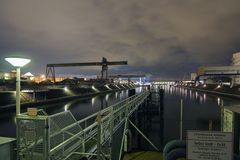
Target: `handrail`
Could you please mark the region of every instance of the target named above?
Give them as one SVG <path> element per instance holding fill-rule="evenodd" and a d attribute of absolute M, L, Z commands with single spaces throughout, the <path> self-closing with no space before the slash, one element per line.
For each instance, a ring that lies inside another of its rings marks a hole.
<path fill-rule="evenodd" d="M 77 149 L 81 149 L 81 152 L 85 153 L 88 152 L 93 153 L 97 153 L 97 157 L 101 156 L 100 155 L 102 145 L 109 143 L 108 147 L 112 141 L 113 133 L 117 131 L 121 126 L 127 117 L 131 115 L 138 107 L 147 97 L 149 95 L 149 91 L 145 91 L 137 95 L 134 95 L 104 109 L 90 115 L 78 121 L 74 117 L 70 111 L 63 112 L 52 115 L 47 115 L 43 112 L 37 116 L 33 117 L 29 116 L 25 113 L 18 117 L 17 118 L 18 128 L 25 127 L 30 124 L 37 127 L 37 131 L 41 131 L 42 135 L 32 139 L 27 139 L 30 137 L 24 137 L 26 131 L 18 129 L 20 131 L 21 131 L 19 135 L 24 135 L 18 137 L 18 142 L 25 141 L 29 142 L 26 149 L 26 145 L 22 147 L 20 142 L 18 147 L 20 147 L 19 152 L 24 155 L 29 152 L 28 156 L 32 156 L 33 152 L 35 152 L 35 148 L 37 154 L 41 153 L 45 158 L 50 159 L 53 157 L 60 157 L 65 158 L 74 153 Z M 31 127 L 27 132 L 32 133 Z M 39 126 L 38 123 L 45 124 Z M 107 154 L 108 156 L 112 154 Z"/>
<path fill-rule="evenodd" d="M 72 127 L 73 127 L 78 124 L 80 124 L 96 116 L 97 116 L 98 112 L 97 112 L 84 118 L 78 121 L 77 122 L 70 125 L 60 130 L 63 131 L 64 131 L 71 128 Z M 113 108 L 118 105 L 129 100 L 130 98 L 130 100 L 133 99 L 138 96 L 142 96 L 140 95 L 134 95 L 130 97 L 115 104 L 104 109 L 100 111 L 98 111 L 102 114 L 105 113 L 111 109 L 112 106 Z M 59 112 L 61 113 L 57 113 L 53 115 L 49 116 L 49 118 L 52 118 L 63 113 L 64 112 Z M 118 111 L 122 109 L 123 108 L 119 108 L 115 111 Z M 146 92 L 141 93 L 143 94 Z M 71 111 L 66 111 L 69 112 Z"/>
<path fill-rule="evenodd" d="M 142 94 L 132 96 L 128 98 L 109 107 L 103 110 L 99 111 L 99 112 L 101 115 L 105 113 L 111 109 L 111 107 L 118 106 L 116 105 L 123 104 L 120 108 L 118 108 L 115 110 L 113 110 L 113 114 L 118 112 L 122 110 L 125 112 L 125 109 L 126 105 L 135 105 L 135 102 L 145 96 L 145 97 L 147 96 L 149 92 L 145 91 L 147 92 L 140 93 Z M 65 146 L 69 143 L 79 138 L 79 136 L 92 129 L 95 127 L 97 127 L 97 123 L 95 120 L 95 122 L 85 128 L 83 128 L 83 130 L 77 134 L 73 136 L 65 141 L 59 144 L 52 149 L 50 151 L 50 155 L 52 155 L 59 150 Z M 80 124 L 94 117 L 95 116 L 97 116 L 98 112 L 97 112 L 85 118 L 62 129 L 61 128 L 61 132 L 63 132 L 70 128 L 76 126 L 77 124 L 81 125 Z M 109 115 L 106 115 L 100 120 L 103 121 L 108 118 L 109 118 Z M 129 103 L 126 103 L 127 102 Z"/>

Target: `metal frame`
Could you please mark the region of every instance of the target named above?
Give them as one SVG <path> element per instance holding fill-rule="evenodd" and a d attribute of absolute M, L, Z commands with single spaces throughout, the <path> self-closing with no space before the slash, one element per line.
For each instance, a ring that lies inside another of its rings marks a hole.
<path fill-rule="evenodd" d="M 127 61 L 106 61 L 108 60 L 104 57 L 102 57 L 102 62 L 91 62 L 75 63 L 63 63 L 51 64 L 47 64 L 46 69 L 46 78 L 52 80 L 50 81 L 56 82 L 55 69 L 55 67 L 71 67 L 88 66 L 102 66 L 101 75 L 101 79 L 105 78 L 104 77 L 104 73 L 105 73 L 105 77 L 108 77 L 108 66 L 111 65 L 127 65 Z"/>
<path fill-rule="evenodd" d="M 148 96 L 150 92 L 146 91 L 138 95 L 135 95 L 85 118 L 79 121 L 74 118 L 70 111 L 63 112 L 48 116 L 44 112 L 35 117 L 31 117 L 25 114 L 23 114 L 17 117 L 17 125 L 18 159 L 32 159 L 36 160 L 41 159 L 51 160 L 66 159 L 70 159 L 77 156 L 78 157 L 85 156 L 89 159 L 97 156 L 97 160 L 106 159 L 111 159 L 112 153 L 112 142 L 114 131 L 115 133 L 124 122 L 124 129 L 122 141 L 124 140 L 124 136 L 129 122 L 128 118 L 144 101 Z M 23 142 L 28 142 L 27 145 L 23 145 Z M 124 144 L 124 142 L 122 142 L 121 149 Z M 122 153 L 121 151 L 120 151 L 120 158 Z M 29 129 L 32 132 L 28 132 Z"/>

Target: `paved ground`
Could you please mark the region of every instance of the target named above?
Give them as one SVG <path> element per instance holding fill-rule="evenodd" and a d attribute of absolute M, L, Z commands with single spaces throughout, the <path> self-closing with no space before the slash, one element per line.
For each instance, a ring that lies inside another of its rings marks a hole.
<path fill-rule="evenodd" d="M 125 154 L 123 160 L 163 160 L 162 155 L 162 153 L 158 152 L 144 151 L 140 151 L 142 152 L 137 152 L 129 153 Z"/>
<path fill-rule="evenodd" d="M 137 152 L 129 153 L 125 154 L 123 160 L 163 160 L 162 153 L 158 152 L 148 151 L 139 151 L 141 152 Z M 186 160 L 182 158 L 180 159 L 176 159 L 179 160 Z"/>

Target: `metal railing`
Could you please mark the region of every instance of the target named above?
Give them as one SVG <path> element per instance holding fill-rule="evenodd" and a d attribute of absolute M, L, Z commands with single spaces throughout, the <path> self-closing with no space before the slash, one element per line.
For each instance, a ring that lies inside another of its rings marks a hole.
<path fill-rule="evenodd" d="M 73 159 L 76 157 L 86 156 L 89 160 L 92 157 L 97 157 L 97 159 L 111 159 L 113 133 L 122 125 L 126 122 L 127 118 L 125 117 L 129 117 L 147 97 L 149 94 L 148 90 L 128 98 L 107 108 L 78 121 L 74 118 L 70 111 L 63 112 L 52 115 L 47 115 L 42 111 L 39 112 L 38 116 L 33 117 L 23 114 L 17 117 L 17 130 L 18 152 L 18 159 L 25 160 L 37 160 L 44 159 L 48 160 Z"/>

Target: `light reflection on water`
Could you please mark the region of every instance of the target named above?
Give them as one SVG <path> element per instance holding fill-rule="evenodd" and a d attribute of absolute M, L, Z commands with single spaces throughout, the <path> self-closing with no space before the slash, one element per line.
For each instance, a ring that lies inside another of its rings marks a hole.
<path fill-rule="evenodd" d="M 215 103 L 219 106 L 223 106 L 226 100 L 226 105 L 229 105 L 239 103 L 239 100 L 235 99 L 228 98 L 224 97 L 220 97 L 215 95 L 208 94 L 201 92 L 193 90 L 187 89 L 189 88 L 176 87 L 168 85 L 160 86 L 165 90 L 165 94 L 168 95 L 174 95 L 182 97 L 184 99 L 188 99 L 196 101 L 202 104 L 207 103 L 210 101 L 215 101 Z"/>
<path fill-rule="evenodd" d="M 87 116 L 107 107 L 116 103 L 128 97 L 128 90 L 125 90 L 113 93 L 109 93 L 105 95 L 99 95 L 94 97 L 84 98 L 68 101 L 70 102 L 64 102 L 39 106 L 32 106 L 37 108 L 42 109 L 51 115 L 56 113 L 68 111 L 68 110 L 71 111 L 74 116 L 77 120 L 79 120 Z M 16 133 L 15 125 L 16 123 L 15 112 L 13 109 L 13 111 L 5 113 L 0 113 L 0 136 L 16 137 L 15 136 L 15 131 Z M 141 88 L 137 88 L 135 93 L 139 93 L 143 90 Z M 21 110 L 21 112 L 26 112 L 26 110 Z"/>
<path fill-rule="evenodd" d="M 239 103 L 240 101 L 236 99 L 232 99 L 209 94 L 198 91 L 192 90 L 185 88 L 166 85 L 160 87 L 155 85 L 155 88 L 163 88 L 165 93 L 163 106 L 162 115 L 160 115 L 163 126 L 159 129 L 163 132 L 162 136 L 163 142 L 160 146 L 174 139 L 179 139 L 180 127 L 180 114 L 181 98 L 183 101 L 183 137 L 186 138 L 187 130 L 209 130 L 209 122 L 211 121 L 213 125 L 213 130 L 217 131 L 221 130 L 221 109 L 223 105 L 230 105 L 235 103 Z M 151 126 L 147 127 L 148 128 Z"/>
<path fill-rule="evenodd" d="M 200 92 L 183 88 L 174 87 L 166 86 L 160 86 L 165 90 L 164 107 L 164 131 L 165 135 L 164 140 L 166 142 L 170 139 L 174 139 L 178 137 L 179 129 L 179 119 L 180 103 L 180 99 L 183 99 L 184 113 L 183 112 L 184 122 L 184 129 L 207 129 L 208 124 L 208 120 L 212 119 L 215 129 L 219 129 L 220 117 L 220 106 L 227 105 L 234 103 L 239 103 L 239 100 L 235 100 L 207 94 Z M 128 91 L 122 91 L 105 95 L 97 96 L 90 98 L 75 100 L 68 102 L 61 103 L 49 105 L 39 106 L 41 108 L 47 111 L 47 113 L 52 114 L 65 111 L 70 110 L 73 114 L 78 120 L 83 118 L 100 110 L 116 103 L 128 97 Z M 8 136 L 15 137 L 15 110 L 11 113 L 7 113 L 3 115 L 0 115 L 0 136 Z M 142 88 L 137 88 L 136 93 L 142 92 Z"/>

